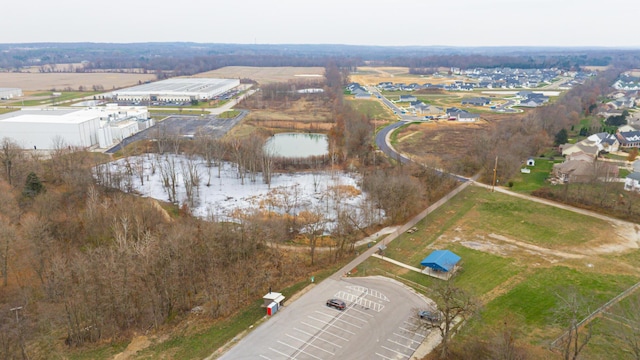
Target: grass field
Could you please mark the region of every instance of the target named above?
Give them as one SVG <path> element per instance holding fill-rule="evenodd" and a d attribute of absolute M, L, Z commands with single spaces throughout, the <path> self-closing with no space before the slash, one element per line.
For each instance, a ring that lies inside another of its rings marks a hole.
<path fill-rule="evenodd" d="M 359 112 L 363 114 L 369 118 L 375 121 L 386 121 L 394 119 L 394 114 L 385 106 L 380 102 L 376 100 L 348 100 L 349 104 L 350 104 Z"/>
<path fill-rule="evenodd" d="M 100 93 L 98 92 L 89 92 L 70 91 L 66 92 L 60 92 L 60 95 L 54 97 L 52 92 L 42 92 L 35 95 L 26 96 L 26 100 L 13 101 L 8 104 L 15 106 L 35 106 L 63 105 L 67 106 L 72 104 L 76 100 L 86 97 L 90 97 Z"/>
<path fill-rule="evenodd" d="M 546 185 L 546 181 L 553 169 L 553 164 L 562 162 L 562 159 L 554 160 L 540 158 L 535 160 L 535 166 L 531 167 L 527 167 L 532 171 L 528 174 L 519 173 L 513 180 L 513 187 L 510 189 L 517 192 L 529 193 Z"/>
<path fill-rule="evenodd" d="M 524 341 L 543 348 L 564 331 L 553 319 L 553 309 L 557 302 L 556 293 L 569 287 L 574 287 L 592 301 L 592 310 L 605 303 L 639 280 L 640 254 L 636 251 L 611 254 L 591 254 L 588 250 L 592 244 L 615 242 L 618 236 L 609 222 L 497 193 L 490 192 L 483 188 L 470 187 L 458 195 L 417 224 L 418 231 L 411 234 L 404 233 L 386 247 L 385 256 L 419 268 L 420 261 L 435 249 L 448 249 L 462 257 L 462 271 L 453 278 L 456 285 L 470 292 L 484 304 L 480 317 L 474 320 L 463 330 L 461 337 L 481 334 L 498 325 L 505 313 L 514 314 L 522 320 Z M 437 280 L 372 257 L 356 269 L 355 275 L 379 274 L 394 277 L 428 295 L 429 289 Z M 592 354 L 607 353 L 594 343 Z"/>

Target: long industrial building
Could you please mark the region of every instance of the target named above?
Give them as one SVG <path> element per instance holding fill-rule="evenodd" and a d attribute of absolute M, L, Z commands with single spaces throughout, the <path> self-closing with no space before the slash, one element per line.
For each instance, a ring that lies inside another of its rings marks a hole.
<path fill-rule="evenodd" d="M 116 104 L 108 104 L 104 107 L 93 107 L 84 109 L 58 108 L 27 109 L 0 115 L 0 137 L 10 138 L 23 148 L 48 150 L 57 148 L 61 146 L 69 146 L 87 148 L 109 148 L 117 144 L 123 139 L 149 127 L 153 125 L 153 120 L 149 118 L 147 108 L 140 106 L 121 107 Z"/>
<path fill-rule="evenodd" d="M 240 85 L 239 79 L 190 78 L 175 78 L 118 90 L 112 92 L 112 98 L 119 101 L 137 101 L 188 102 L 194 100 L 210 100 Z"/>

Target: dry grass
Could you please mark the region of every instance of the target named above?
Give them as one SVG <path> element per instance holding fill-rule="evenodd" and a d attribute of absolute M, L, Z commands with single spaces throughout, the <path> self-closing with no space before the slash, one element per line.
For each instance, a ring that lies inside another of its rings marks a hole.
<path fill-rule="evenodd" d="M 278 82 L 285 82 L 293 80 L 324 80 L 324 73 L 325 69 L 322 67 L 260 67 L 238 66 L 230 66 L 194 75 L 194 77 L 215 78 L 246 78 L 254 80 L 262 84 Z"/>
<path fill-rule="evenodd" d="M 311 131 L 318 131 L 322 132 L 327 131 L 333 126 L 333 121 L 331 113 L 328 109 L 323 107 L 323 103 L 304 98 L 298 100 L 282 103 L 267 109 L 253 109 L 242 124 L 257 128 L 261 128 L 276 132 L 286 130 Z"/>
<path fill-rule="evenodd" d="M 394 146 L 399 150 L 405 153 L 411 154 L 413 158 L 431 164 L 435 163 L 448 168 L 448 162 L 457 161 L 465 156 L 469 150 L 469 139 L 480 132 L 487 131 L 488 126 L 486 122 L 482 121 L 474 123 L 463 123 L 452 121 L 439 121 L 416 124 L 412 124 L 402 129 L 397 135 L 397 140 Z"/>
<path fill-rule="evenodd" d="M 416 82 L 421 84 L 426 83 L 438 84 L 445 83 L 453 83 L 454 81 L 460 79 L 453 77 L 441 77 L 425 76 L 410 74 L 408 68 L 404 67 L 370 67 L 365 66 L 361 67 L 358 67 L 358 72 L 350 74 L 350 80 L 365 85 L 373 85 L 382 82 L 405 83 L 407 84 Z"/>
<path fill-rule="evenodd" d="M 116 88 L 121 88 L 136 85 L 140 82 L 152 81 L 156 79 L 154 74 L 104 73 L 18 73 L 0 72 L 0 82 L 3 87 L 13 87 L 22 89 L 24 92 L 31 91 L 48 91 L 55 89 L 59 91 L 68 88 L 76 90 L 83 85 L 87 90 L 91 90 L 93 86 L 101 85 L 107 91 Z"/>

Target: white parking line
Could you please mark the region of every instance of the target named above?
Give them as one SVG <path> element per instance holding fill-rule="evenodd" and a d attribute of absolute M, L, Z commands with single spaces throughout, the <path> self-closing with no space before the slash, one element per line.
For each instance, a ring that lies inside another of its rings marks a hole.
<path fill-rule="evenodd" d="M 261 354 L 258 356 L 264 359 L 270 360 L 272 359 L 268 357 Z"/>
<path fill-rule="evenodd" d="M 350 340 L 343 337 L 337 335 L 326 331 L 325 329 L 303 322 L 301 322 L 301 323 L 314 329 L 318 330 L 322 332 L 333 336 L 340 339 L 347 341 L 349 341 Z"/>
<path fill-rule="evenodd" d="M 292 357 L 289 358 L 294 359 L 298 356 L 296 355 L 302 353 L 304 354 L 319 360 L 321 360 L 321 358 L 320 358 L 303 350 L 297 347 L 295 347 L 284 342 L 278 340 L 277 342 L 283 345 L 291 348 L 298 352 L 297 353 L 297 354 Z"/>
<path fill-rule="evenodd" d="M 288 358 L 291 356 L 288 354 L 286 354 L 275 349 L 270 347 L 269 349 L 275 352 Z"/>
<path fill-rule="evenodd" d="M 399 329 L 408 333 L 414 334 L 420 337 L 424 338 L 427 336 L 422 334 L 421 333 L 416 331 L 415 329 L 408 329 L 400 327 Z"/>
<path fill-rule="evenodd" d="M 319 322 L 323 323 L 330 326 L 339 328 L 340 329 L 353 335 L 355 335 L 355 333 L 342 328 L 335 325 L 331 322 L 327 322 L 313 317 L 312 316 L 308 316 L 308 318 L 312 319 Z M 339 320 L 337 317 L 336 320 Z"/>
<path fill-rule="evenodd" d="M 333 346 L 340 348 L 342 348 L 342 346 L 335 343 L 327 340 L 323 338 L 319 337 L 315 338 L 317 339 L 327 343 Z M 302 333 L 309 336 L 317 336 L 314 334 L 309 333 L 297 328 L 294 328 L 294 330 Z"/>
<path fill-rule="evenodd" d="M 389 348 L 385 346 L 380 346 L 386 350 L 396 353 L 399 355 L 408 359 L 409 357 L 409 356 L 401 352 L 399 352 L 393 349 Z"/>
<path fill-rule="evenodd" d="M 335 354 L 329 351 L 318 346 L 312 344 L 313 341 L 315 341 L 315 338 L 313 338 L 309 341 L 306 341 L 302 339 L 297 338 L 289 334 L 284 334 L 287 336 L 291 338 L 299 341 L 302 342 L 308 346 L 310 346 L 316 348 L 320 350 L 328 353 L 332 355 L 336 355 Z"/>
<path fill-rule="evenodd" d="M 386 360 L 393 360 L 393 358 L 390 358 L 379 353 L 374 353 L 377 355 Z"/>
<path fill-rule="evenodd" d="M 343 312 L 343 316 L 355 320 L 364 324 L 368 324 L 368 321 L 357 316 L 354 316 L 349 313 L 345 312 L 344 314 Z M 353 308 L 350 308 L 350 310 L 357 310 Z"/>
<path fill-rule="evenodd" d="M 355 308 L 350 308 L 350 311 L 354 311 L 359 313 L 373 318 L 375 316 L 368 313 L 362 311 Z"/>
<path fill-rule="evenodd" d="M 421 343 L 421 342 L 405 336 L 398 334 L 394 332 L 393 334 L 399 337 L 412 341 L 412 342 Z"/>
<path fill-rule="evenodd" d="M 409 349 L 413 351 L 415 351 L 415 349 L 410 346 L 402 344 L 402 343 L 396 341 L 390 340 L 392 339 L 387 339 L 387 341 L 388 341 L 395 344 Z"/>
<path fill-rule="evenodd" d="M 346 324 L 350 325 L 359 329 L 363 328 L 362 327 L 345 320 L 343 320 L 340 318 L 335 318 L 336 321 L 340 321 Z"/>
<path fill-rule="evenodd" d="M 369 290 L 369 295 L 384 301 L 390 302 L 390 300 L 383 294 L 376 290 L 370 289 Z"/>
<path fill-rule="evenodd" d="M 369 289 L 365 287 L 361 286 L 349 285 L 351 286 L 347 286 L 348 289 L 353 290 L 356 292 L 364 293 L 368 293 Z"/>
<path fill-rule="evenodd" d="M 354 319 L 364 323 L 365 324 L 369 323 L 368 322 L 367 320 L 364 320 L 360 318 L 349 314 L 350 313 L 344 312 L 341 315 L 341 317 L 346 317 Z M 333 317 L 336 315 L 330 314 L 329 314 L 319 311 L 315 311 L 315 313 L 317 313 L 328 316 Z M 352 307 L 351 309 L 353 309 Z"/>
<path fill-rule="evenodd" d="M 345 301 L 354 303 L 364 307 L 368 309 L 373 309 L 374 311 L 381 312 L 384 307 L 384 305 L 378 303 L 360 296 L 357 296 L 353 294 L 347 293 L 343 291 L 339 291 L 335 296 L 336 297 L 345 300 Z"/>

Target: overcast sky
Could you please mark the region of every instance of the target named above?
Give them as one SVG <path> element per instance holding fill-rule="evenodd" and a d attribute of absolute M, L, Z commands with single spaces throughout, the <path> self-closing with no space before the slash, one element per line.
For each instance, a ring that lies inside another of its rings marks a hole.
<path fill-rule="evenodd" d="M 593 46 L 640 47 L 640 0 L 405 0 L 401 1 L 377 0 L 221 0 L 195 1 L 121 0 L 99 1 L 59 0 L 32 0 L 27 2 L 7 1 L 2 4 L 2 18 L 0 22 L 0 43 L 45 42 L 156 42 L 179 41 L 214 43 L 401 45 L 490 46 Z"/>

